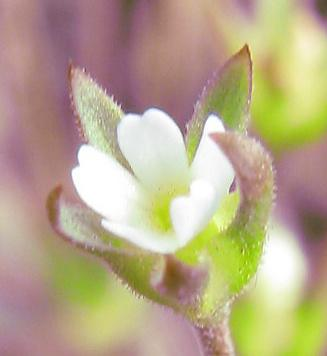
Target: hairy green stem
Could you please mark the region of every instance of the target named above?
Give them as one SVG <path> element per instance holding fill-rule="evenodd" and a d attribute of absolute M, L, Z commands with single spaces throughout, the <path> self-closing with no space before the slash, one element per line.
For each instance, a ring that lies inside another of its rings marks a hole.
<path fill-rule="evenodd" d="M 235 355 L 233 344 L 228 323 L 228 317 L 226 317 L 217 325 L 212 326 L 196 327 L 196 329 L 202 348 L 203 356 L 231 356 Z"/>

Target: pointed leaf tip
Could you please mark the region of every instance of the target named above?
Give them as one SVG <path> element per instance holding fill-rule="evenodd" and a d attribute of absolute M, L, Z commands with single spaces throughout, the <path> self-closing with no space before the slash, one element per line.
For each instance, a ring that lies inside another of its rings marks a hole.
<path fill-rule="evenodd" d="M 192 160 L 198 145 L 206 119 L 212 113 L 217 114 L 223 121 L 227 127 L 243 133 L 247 128 L 252 91 L 252 63 L 250 51 L 247 44 L 242 49 L 233 56 L 223 65 L 219 71 L 215 73 L 204 88 L 195 106 L 194 112 L 190 121 L 187 126 L 187 130 L 186 143 L 189 160 Z"/>
<path fill-rule="evenodd" d="M 234 55 L 236 56 L 240 56 L 244 57 L 250 66 L 252 67 L 252 62 L 250 49 L 248 44 L 247 43 Z"/>
<path fill-rule="evenodd" d="M 70 93 L 72 105 L 83 139 L 100 150 L 113 156 L 128 169 L 129 166 L 121 152 L 117 140 L 117 126 L 124 114 L 120 106 L 114 101 L 113 97 L 108 96 L 104 90 L 83 70 L 70 63 L 68 73 L 70 88 Z"/>

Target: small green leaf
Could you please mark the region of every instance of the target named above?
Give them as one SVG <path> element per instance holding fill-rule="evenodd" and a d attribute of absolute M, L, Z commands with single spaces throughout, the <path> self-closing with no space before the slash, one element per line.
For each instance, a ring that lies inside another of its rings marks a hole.
<path fill-rule="evenodd" d="M 217 310 L 217 301 L 219 306 L 223 305 L 229 299 L 241 292 L 254 276 L 257 271 L 260 262 L 266 235 L 266 229 L 274 197 L 274 175 L 270 157 L 261 145 L 255 140 L 237 133 L 228 132 L 211 135 L 230 160 L 235 170 L 240 194 L 240 203 L 235 218 L 226 230 L 220 233 L 215 239 L 211 239 L 211 245 L 207 248 L 212 260 L 211 280 L 209 283 L 204 305 L 207 310 Z M 222 286 L 226 287 L 219 291 Z"/>
<path fill-rule="evenodd" d="M 187 126 L 186 144 L 189 160 L 192 161 L 198 145 L 206 119 L 212 113 L 216 113 L 223 121 L 228 128 L 242 132 L 246 130 L 249 112 L 252 89 L 252 62 L 248 46 L 246 45 L 237 53 L 216 73 L 203 90 L 199 100 L 196 104 L 193 115 Z"/>
<path fill-rule="evenodd" d="M 260 144 L 253 139 L 241 134 L 233 132 L 215 133 L 211 136 L 224 152 L 233 165 L 236 175 L 238 190 L 228 195 L 224 200 L 208 226 L 201 233 L 182 249 L 175 254 L 181 261 L 197 266 L 201 263 L 208 267 L 208 281 L 203 290 L 193 317 L 197 324 L 210 325 L 214 319 L 220 318 L 226 305 L 246 287 L 255 274 L 260 263 L 264 243 L 266 235 L 266 229 L 274 196 L 274 178 L 271 159 L 268 154 Z"/>
<path fill-rule="evenodd" d="M 111 235 L 101 227 L 101 217 L 85 207 L 68 202 L 62 195 L 62 188 L 57 186 L 49 195 L 47 205 L 49 219 L 54 229 L 68 241 L 81 248 L 106 261 L 110 268 L 122 282 L 138 294 L 162 305 L 168 306 L 174 310 L 190 317 L 194 315 L 193 310 L 204 285 L 206 281 L 206 270 L 202 268 L 195 268 L 178 261 L 172 256 L 155 254 L 141 249 Z"/>
<path fill-rule="evenodd" d="M 109 97 L 103 89 L 88 75 L 82 70 L 71 65 L 69 71 L 69 76 L 71 88 L 71 98 L 75 114 L 77 117 L 81 133 L 85 140 L 98 149 L 113 156 L 127 168 L 128 164 L 122 154 L 118 145 L 116 131 L 117 125 L 124 114 L 120 106 L 114 101 L 113 97 Z"/>

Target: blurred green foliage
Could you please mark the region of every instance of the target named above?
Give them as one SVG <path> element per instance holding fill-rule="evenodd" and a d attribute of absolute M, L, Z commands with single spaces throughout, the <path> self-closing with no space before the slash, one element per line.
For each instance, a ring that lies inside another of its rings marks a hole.
<path fill-rule="evenodd" d="M 298 146 L 321 137 L 327 131 L 327 106 L 325 90 L 327 79 L 327 39 L 323 30 L 311 17 L 304 14 L 297 14 L 296 18 L 289 16 L 288 31 L 280 36 L 279 46 L 259 62 L 260 67 L 255 73 L 255 83 L 256 87 L 253 104 L 253 126 L 275 151 L 281 152 L 286 149 Z"/>
<path fill-rule="evenodd" d="M 269 308 L 269 304 L 264 304 L 254 298 L 249 297 L 234 304 L 231 320 L 231 325 L 239 354 L 245 356 L 273 356 L 277 355 L 284 356 L 299 356 L 318 355 L 323 345 L 325 339 L 326 319 L 326 306 L 319 301 L 315 300 L 305 300 L 298 305 L 291 309 L 281 310 L 277 310 Z"/>
<path fill-rule="evenodd" d="M 48 256 L 51 262 L 51 280 L 53 284 L 53 288 L 57 291 L 56 294 L 58 298 L 62 301 L 84 305 L 95 305 L 100 302 L 104 296 L 105 292 L 109 285 L 110 279 L 106 270 L 100 265 L 93 260 L 79 254 L 75 251 L 70 253 L 67 251 L 66 253 L 53 250 L 52 255 Z"/>

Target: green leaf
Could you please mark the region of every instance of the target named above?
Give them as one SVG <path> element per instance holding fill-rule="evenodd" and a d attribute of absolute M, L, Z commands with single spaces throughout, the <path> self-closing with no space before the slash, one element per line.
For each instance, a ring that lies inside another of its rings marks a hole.
<path fill-rule="evenodd" d="M 171 255 L 159 255 L 141 249 L 111 235 L 101 227 L 101 217 L 85 207 L 68 202 L 62 195 L 62 187 L 57 187 L 49 195 L 47 204 L 48 216 L 53 228 L 68 241 L 76 246 L 93 254 L 103 259 L 120 280 L 134 292 L 162 305 L 168 306 L 176 311 L 193 318 L 196 303 L 206 281 L 206 269 L 188 266 L 177 260 Z"/>
<path fill-rule="evenodd" d="M 208 247 L 208 252 L 213 266 L 210 272 L 211 279 L 209 283 L 203 305 L 204 312 L 212 312 L 242 291 L 256 274 L 261 258 L 266 235 L 266 227 L 269 219 L 274 197 L 274 177 L 271 159 L 260 143 L 253 139 L 237 133 L 228 132 L 211 135 L 212 137 L 228 157 L 233 165 L 236 175 L 240 196 L 240 203 L 235 218 L 226 230 L 220 233 L 216 238 L 212 238 Z"/>
<path fill-rule="evenodd" d="M 197 266 L 200 262 L 208 267 L 208 281 L 202 293 L 193 318 L 200 324 L 208 325 L 223 316 L 225 306 L 244 289 L 255 275 L 259 266 L 266 234 L 266 229 L 274 197 L 274 177 L 271 159 L 263 147 L 255 140 L 236 132 L 215 133 L 211 136 L 224 152 L 231 162 L 235 170 L 238 190 L 230 194 L 222 201 L 221 205 L 208 226 L 186 246 L 177 252 L 176 256 L 182 261 Z"/>
<path fill-rule="evenodd" d="M 117 125 L 124 114 L 120 106 L 114 101 L 113 97 L 109 97 L 103 89 L 88 75 L 82 70 L 71 65 L 69 71 L 69 76 L 71 88 L 71 94 L 72 104 L 83 138 L 92 145 L 100 150 L 113 156 L 126 167 L 129 167 L 119 148 L 116 131 Z"/>
<path fill-rule="evenodd" d="M 249 49 L 246 45 L 237 53 L 216 73 L 203 90 L 199 100 L 196 104 L 193 115 L 187 126 L 186 144 L 189 160 L 192 161 L 198 145 L 206 119 L 212 113 L 216 113 L 224 122 L 227 127 L 241 132 L 245 131 L 247 126 L 252 89 L 252 63 Z"/>

